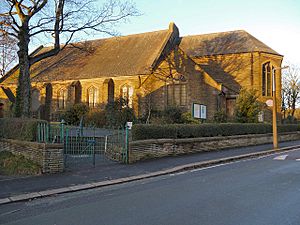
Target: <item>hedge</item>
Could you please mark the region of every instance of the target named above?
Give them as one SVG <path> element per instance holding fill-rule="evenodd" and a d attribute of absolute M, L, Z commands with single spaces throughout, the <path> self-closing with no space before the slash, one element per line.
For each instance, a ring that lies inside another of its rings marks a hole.
<path fill-rule="evenodd" d="M 132 129 L 132 139 L 135 140 L 155 139 L 174 138 L 190 138 L 203 137 L 226 136 L 240 135 L 253 134 L 259 134 L 272 133 L 272 124 L 261 124 L 231 123 L 233 124 L 227 123 L 225 124 L 201 124 L 197 125 L 189 124 L 181 124 L 159 125 L 146 125 L 142 124 L 134 125 Z M 278 125 L 278 133 L 300 131 L 300 125 Z"/>
<path fill-rule="evenodd" d="M 0 121 L 0 137 L 3 138 L 20 140 L 27 141 L 36 141 L 37 135 L 37 127 L 39 122 L 46 122 L 42 120 L 33 119 L 15 118 L 1 118 Z"/>

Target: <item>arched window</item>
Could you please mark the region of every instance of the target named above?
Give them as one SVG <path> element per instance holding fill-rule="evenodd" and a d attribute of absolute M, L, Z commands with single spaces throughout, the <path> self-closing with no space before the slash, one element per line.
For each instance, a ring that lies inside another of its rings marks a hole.
<path fill-rule="evenodd" d="M 67 103 L 67 90 L 63 88 L 59 90 L 58 93 L 58 108 L 61 109 L 66 109 Z"/>
<path fill-rule="evenodd" d="M 88 100 L 88 104 L 90 108 L 95 108 L 97 106 L 98 102 L 98 89 L 92 86 L 88 88 L 87 93 L 88 91 L 87 95 L 88 99 L 86 100 Z"/>
<path fill-rule="evenodd" d="M 123 99 L 125 100 L 128 107 L 132 108 L 133 106 L 133 94 L 134 90 L 133 87 L 132 87 L 128 85 L 124 85 L 121 90 L 121 94 Z"/>
<path fill-rule="evenodd" d="M 262 96 L 271 96 L 272 94 L 272 72 L 274 68 L 274 66 L 272 66 L 270 62 L 268 62 L 262 65 Z"/>

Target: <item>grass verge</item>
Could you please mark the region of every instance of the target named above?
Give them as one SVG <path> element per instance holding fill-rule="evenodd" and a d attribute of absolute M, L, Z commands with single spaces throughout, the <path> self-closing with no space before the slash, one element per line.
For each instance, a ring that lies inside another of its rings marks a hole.
<path fill-rule="evenodd" d="M 7 151 L 1 151 L 0 154 L 0 174 L 3 175 L 36 175 L 41 173 L 41 167 L 36 163 L 32 161 L 27 159 L 23 156 L 19 155 L 15 155 Z"/>

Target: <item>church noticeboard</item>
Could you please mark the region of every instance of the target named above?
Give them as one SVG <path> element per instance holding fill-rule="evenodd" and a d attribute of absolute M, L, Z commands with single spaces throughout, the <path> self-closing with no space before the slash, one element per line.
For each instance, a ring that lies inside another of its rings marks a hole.
<path fill-rule="evenodd" d="M 206 105 L 201 104 L 193 103 L 192 112 L 193 117 L 199 119 L 205 119 L 207 118 L 206 111 Z"/>

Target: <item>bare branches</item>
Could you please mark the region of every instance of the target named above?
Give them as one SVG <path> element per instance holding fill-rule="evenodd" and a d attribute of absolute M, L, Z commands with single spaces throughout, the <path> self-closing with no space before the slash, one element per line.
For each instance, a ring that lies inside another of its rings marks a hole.
<path fill-rule="evenodd" d="M 43 58 L 52 56 L 58 52 L 57 49 L 62 50 L 71 42 L 74 35 L 81 32 L 94 31 L 104 33 L 110 35 L 114 35 L 117 33 L 112 29 L 118 22 L 123 21 L 128 17 L 138 15 L 138 12 L 132 4 L 125 3 L 115 0 L 110 0 L 99 10 L 92 6 L 93 1 L 80 1 L 74 0 L 70 1 L 58 0 L 55 5 L 55 15 L 47 18 L 44 17 L 39 19 L 36 26 L 32 26 L 30 36 L 35 36 L 42 33 L 50 33 L 54 39 L 54 47 L 49 53 L 43 53 L 42 55 L 38 55 L 31 59 L 31 63 L 35 63 Z M 60 47 L 60 38 L 62 34 L 66 35 L 65 44 Z M 53 27 L 50 26 L 54 23 Z"/>
<path fill-rule="evenodd" d="M 299 66 L 294 65 L 290 64 L 288 70 L 283 70 L 282 83 L 282 110 L 285 114 L 286 111 L 293 117 L 296 109 L 296 104 L 299 102 L 300 98 L 300 70 Z"/>
<path fill-rule="evenodd" d="M 9 18 L 9 22 L 2 20 L 0 22 L 0 27 L 1 26 L 0 33 L 18 38 L 18 35 L 22 26 L 28 24 L 29 33 L 29 37 L 37 36 L 44 33 L 50 39 L 54 39 L 54 47 L 48 54 L 44 53 L 31 59 L 30 58 L 31 65 L 45 57 L 49 57 L 56 54 L 72 41 L 72 38 L 78 33 L 86 33 L 90 31 L 112 35 L 116 35 L 117 33 L 114 29 L 115 25 L 121 22 L 126 22 L 129 17 L 139 15 L 139 13 L 132 2 L 115 0 L 109 0 L 100 8 L 95 5 L 93 0 L 79 1 L 81 0 L 6 0 L 8 8 L 6 12 L 0 12 L 0 19 Z M 65 44 L 61 46 L 60 43 L 63 36 Z M 3 29 L 4 26 L 10 29 Z"/>
<path fill-rule="evenodd" d="M 0 15 L 0 37 L 1 35 L 6 36 L 12 36 L 16 38 L 18 36 L 16 35 L 19 30 L 18 29 L 9 17 L 4 15 L 1 17 Z"/>
<path fill-rule="evenodd" d="M 16 45 L 16 39 L 10 38 L 12 37 L 0 35 L 0 77 L 5 75 L 6 71 L 11 68 L 12 65 L 16 63 L 17 53 L 16 55 L 17 50 Z"/>
<path fill-rule="evenodd" d="M 100 10 L 92 0 L 1 0 L 0 5 L 0 35 L 16 37 L 18 41 L 19 70 L 20 70 L 18 86 L 18 94 L 16 104 L 16 116 L 23 116 L 27 117 L 30 113 L 30 66 L 37 62 L 49 57 L 56 55 L 68 45 L 76 35 L 86 34 L 88 31 L 105 33 L 111 35 L 115 34 L 114 28 L 118 23 L 127 21 L 128 17 L 140 15 L 131 2 L 116 0 L 108 0 Z M 50 39 L 54 47 L 39 54 L 29 55 L 28 50 L 30 41 L 34 38 L 38 39 L 40 35 L 44 35 L 49 42 Z M 4 20 L 4 18 L 9 18 L 9 20 Z M 64 42 L 63 46 L 60 42 Z"/>

